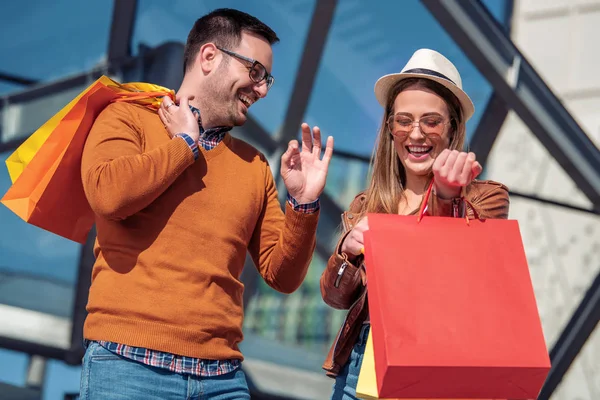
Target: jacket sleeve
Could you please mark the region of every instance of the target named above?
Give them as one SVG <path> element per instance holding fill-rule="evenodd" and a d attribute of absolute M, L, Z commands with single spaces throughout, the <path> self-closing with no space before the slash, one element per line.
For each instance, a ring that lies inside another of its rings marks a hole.
<path fill-rule="evenodd" d="M 437 216 L 445 216 L 464 217 L 466 212 L 469 218 L 492 219 L 507 219 L 509 210 L 509 197 L 507 187 L 497 182 L 488 180 L 484 181 L 475 181 L 463 189 L 462 197 L 454 199 L 443 199 L 438 197 L 432 192 L 427 207 L 427 214 Z"/>
<path fill-rule="evenodd" d="M 342 243 L 357 222 L 354 215 L 361 211 L 365 199 L 362 193 L 353 200 L 348 211 L 342 214 L 342 219 L 343 231 L 337 244 L 334 252 L 329 259 L 326 267 L 320 279 L 320 285 L 322 297 L 326 304 L 337 309 L 349 309 L 358 298 L 366 282 L 366 277 L 364 267 L 362 266 L 363 256 L 358 257 L 353 263 L 349 261 L 347 255 L 341 251 Z"/>

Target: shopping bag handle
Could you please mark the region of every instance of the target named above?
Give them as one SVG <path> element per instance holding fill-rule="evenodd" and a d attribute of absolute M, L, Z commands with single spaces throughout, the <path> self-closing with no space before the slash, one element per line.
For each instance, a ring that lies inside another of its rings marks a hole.
<path fill-rule="evenodd" d="M 130 101 L 141 100 L 151 98 L 159 98 L 167 96 L 172 98 L 172 94 L 168 92 L 126 92 L 124 93 L 120 93 L 118 98 L 117 98 L 112 101 L 117 102 L 125 102 Z"/>
<path fill-rule="evenodd" d="M 120 93 L 118 97 L 112 100 L 113 103 L 126 102 L 133 103 L 141 105 L 152 110 L 157 111 L 165 97 L 170 97 L 174 102 L 175 100 L 173 93 L 168 92 L 156 91 L 150 91 L 146 92 L 128 92 Z"/>
<path fill-rule="evenodd" d="M 418 213 L 417 221 L 420 222 L 424 215 L 432 190 L 434 182 L 433 177 L 426 192 Z M 464 201 L 466 206 L 470 207 L 473 212 L 475 219 L 480 219 L 479 215 L 471 203 L 462 195 L 462 200 Z M 468 226 L 470 224 L 467 210 L 465 208 L 465 219 Z"/>

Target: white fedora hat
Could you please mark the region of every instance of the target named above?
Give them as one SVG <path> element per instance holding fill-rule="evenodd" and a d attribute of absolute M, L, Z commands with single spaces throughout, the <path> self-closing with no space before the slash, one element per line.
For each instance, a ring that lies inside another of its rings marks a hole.
<path fill-rule="evenodd" d="M 420 78 L 432 80 L 442 85 L 451 91 L 458 99 L 461 105 L 465 122 L 472 117 L 474 110 L 474 106 L 470 98 L 462 89 L 462 81 L 459 73 L 455 66 L 445 57 L 441 54 L 433 50 L 427 49 L 418 49 L 412 56 L 400 73 L 389 74 L 382 77 L 376 82 L 374 90 L 378 102 L 385 108 L 389 90 L 393 88 L 396 83 L 402 80 L 410 78 Z"/>

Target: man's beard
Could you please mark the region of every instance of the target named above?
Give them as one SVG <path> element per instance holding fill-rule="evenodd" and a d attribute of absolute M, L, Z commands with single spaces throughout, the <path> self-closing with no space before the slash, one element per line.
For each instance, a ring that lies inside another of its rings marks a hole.
<path fill-rule="evenodd" d="M 231 88 L 225 80 L 219 78 L 219 76 L 215 76 L 207 86 L 207 93 L 211 94 L 205 98 L 206 104 L 206 109 L 210 111 L 211 120 L 215 126 L 241 126 L 246 122 L 246 118 L 240 113 L 238 95 L 237 91 L 231 95 Z"/>

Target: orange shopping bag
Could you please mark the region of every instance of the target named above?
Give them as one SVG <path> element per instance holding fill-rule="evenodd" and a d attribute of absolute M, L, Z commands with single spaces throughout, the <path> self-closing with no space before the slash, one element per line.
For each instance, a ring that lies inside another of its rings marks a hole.
<path fill-rule="evenodd" d="M 155 109 L 160 105 L 161 97 L 168 96 L 174 99 L 174 91 L 156 85 L 141 83 L 120 84 L 106 77 L 102 76 L 33 134 L 6 161 L 13 184 L 0 201 L 26 222 L 80 243 L 84 243 L 94 221 L 94 216 L 83 191 L 80 172 L 82 151 L 89 132 L 96 117 L 110 102 L 123 101 L 134 102 Z"/>
<path fill-rule="evenodd" d="M 468 225 L 464 219 L 444 217 L 425 217 L 420 221 L 414 216 L 369 214 L 369 230 L 365 234 L 365 259 L 369 289 L 368 296 L 378 394 L 383 398 L 480 399 L 536 399 L 550 368 L 550 364 L 517 220 L 472 220 Z"/>

